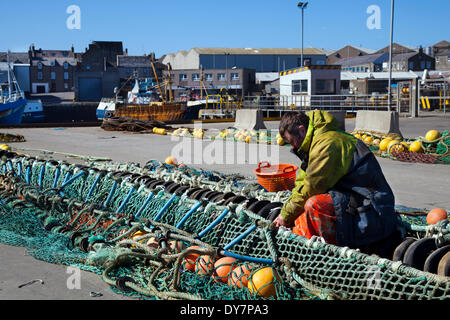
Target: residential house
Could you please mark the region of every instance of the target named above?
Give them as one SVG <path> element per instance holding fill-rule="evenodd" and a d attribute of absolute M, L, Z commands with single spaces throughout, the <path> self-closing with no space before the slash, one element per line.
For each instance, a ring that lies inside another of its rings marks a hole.
<path fill-rule="evenodd" d="M 436 70 L 445 71 L 450 71 L 450 50 L 448 50 L 439 53 L 435 55 L 436 63 Z"/>
<path fill-rule="evenodd" d="M 30 74 L 29 79 L 32 94 L 33 93 L 68 92 L 73 90 L 74 80 L 74 72 L 77 62 L 73 47 L 69 50 L 50 50 L 36 49 L 34 45 L 30 46 L 28 54 L 30 63 L 29 72 Z"/>
<path fill-rule="evenodd" d="M 408 53 L 413 52 L 417 52 L 418 50 L 418 49 L 408 46 L 402 45 L 395 43 L 393 43 L 392 48 L 392 53 L 393 55 L 398 54 Z M 385 53 L 389 54 L 390 45 L 387 46 L 375 52 L 376 53 Z"/>
<path fill-rule="evenodd" d="M 435 57 L 441 54 L 442 53 L 450 50 L 450 42 L 445 40 L 443 40 L 437 43 L 432 46 L 432 52 L 430 55 L 434 57 Z"/>
<path fill-rule="evenodd" d="M 334 65 L 340 65 L 342 71 L 355 72 L 378 72 L 383 70 L 383 63 L 389 60 L 389 54 L 383 53 L 379 53 L 377 54 L 373 54 L 354 57 L 346 59 L 341 59 L 335 62 Z"/>
<path fill-rule="evenodd" d="M 421 47 L 418 52 L 412 52 L 393 55 L 392 60 L 392 71 L 422 71 L 426 69 L 429 70 L 435 70 L 435 58 L 432 57 L 424 53 Z M 388 71 L 389 69 L 388 65 L 384 64 L 384 71 Z"/>
<path fill-rule="evenodd" d="M 357 47 L 350 45 L 348 45 L 344 47 L 331 53 L 327 54 L 327 64 L 329 65 L 333 65 L 337 62 L 342 59 L 349 59 L 362 56 L 369 55 L 375 53 L 376 50 L 359 47 Z"/>

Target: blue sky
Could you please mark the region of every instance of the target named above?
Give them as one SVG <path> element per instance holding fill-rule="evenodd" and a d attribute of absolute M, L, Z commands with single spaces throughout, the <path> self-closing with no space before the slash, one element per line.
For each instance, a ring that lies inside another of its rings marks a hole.
<path fill-rule="evenodd" d="M 169 1 L 137 0 L 108 1 L 104 0 L 18 0 L 0 2 L 2 38 L 0 42 L 0 51 L 25 51 L 32 42 L 37 48 L 50 49 L 68 49 L 73 44 L 77 52 L 83 52 L 93 40 L 122 41 L 130 54 L 141 54 L 155 52 L 157 57 L 164 54 L 197 47 L 220 47 L 295 48 L 300 47 L 300 11 L 297 7 L 298 1 L 286 0 L 230 0 L 226 1 L 206 0 L 173 0 Z M 390 11 L 391 0 L 309 0 L 309 6 L 305 9 L 304 32 L 304 47 L 338 49 L 348 44 L 376 49 L 389 45 Z M 416 47 L 420 45 L 425 47 L 443 40 L 450 40 L 449 0 L 395 0 L 394 42 Z M 70 5 L 77 5 L 81 11 L 81 30 L 69 30 L 65 23 L 70 15 L 65 12 Z M 367 8 L 372 5 L 379 6 L 381 28 L 370 30 L 367 26 Z"/>

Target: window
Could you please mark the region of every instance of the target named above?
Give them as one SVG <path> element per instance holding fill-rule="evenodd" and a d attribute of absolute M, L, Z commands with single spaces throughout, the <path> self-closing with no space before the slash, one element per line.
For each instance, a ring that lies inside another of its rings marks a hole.
<path fill-rule="evenodd" d="M 69 79 L 69 73 L 68 72 L 64 72 L 64 79 L 67 80 Z"/>
<path fill-rule="evenodd" d="M 64 69 L 67 70 L 68 70 L 69 65 L 68 64 L 66 61 L 64 64 Z"/>
<path fill-rule="evenodd" d="M 68 89 L 69 87 L 68 83 L 65 83 L 64 86 L 65 89 Z"/>
<path fill-rule="evenodd" d="M 317 60 L 316 63 L 318 65 L 325 65 L 326 63 L 326 61 L 324 60 Z"/>
<path fill-rule="evenodd" d="M 427 69 L 431 69 L 431 61 L 427 61 L 426 63 Z"/>
<path fill-rule="evenodd" d="M 179 74 L 179 80 L 182 81 L 187 81 L 188 79 L 186 74 Z"/>
<path fill-rule="evenodd" d="M 38 80 L 43 80 L 43 73 L 42 72 L 38 72 Z"/>
<path fill-rule="evenodd" d="M 56 64 L 54 60 L 50 62 L 50 64 L 53 68 Z"/>
<path fill-rule="evenodd" d="M 225 81 L 226 79 L 226 74 L 224 73 L 218 73 L 217 78 L 219 81 Z"/>
<path fill-rule="evenodd" d="M 205 75 L 205 80 L 208 81 L 213 81 L 213 74 L 208 73 L 206 74 Z"/>
<path fill-rule="evenodd" d="M 414 62 L 412 61 L 410 61 L 408 65 L 409 70 L 413 70 L 414 68 Z"/>
<path fill-rule="evenodd" d="M 90 70 L 91 68 L 90 64 L 87 64 L 86 66 L 86 70 Z"/>
<path fill-rule="evenodd" d="M 192 81 L 200 81 L 200 74 L 196 73 L 194 74 L 192 74 Z"/>
<path fill-rule="evenodd" d="M 316 92 L 320 94 L 335 94 L 336 92 L 336 80 L 334 79 L 317 79 L 316 82 Z"/>
<path fill-rule="evenodd" d="M 56 73 L 55 72 L 51 72 L 51 79 L 54 80 L 56 79 Z"/>
<path fill-rule="evenodd" d="M 421 61 L 420 63 L 420 67 L 421 69 L 425 69 L 425 61 Z"/>
<path fill-rule="evenodd" d="M 39 62 L 37 66 L 39 70 L 42 70 L 43 66 L 43 64 Z"/>
<path fill-rule="evenodd" d="M 240 79 L 239 74 L 240 73 L 231 73 L 231 80 L 235 80 L 236 81 Z"/>
<path fill-rule="evenodd" d="M 450 62 L 450 56 L 447 56 L 447 61 Z"/>
<path fill-rule="evenodd" d="M 308 80 L 292 80 L 292 94 L 305 93 L 309 92 L 308 91 Z"/>

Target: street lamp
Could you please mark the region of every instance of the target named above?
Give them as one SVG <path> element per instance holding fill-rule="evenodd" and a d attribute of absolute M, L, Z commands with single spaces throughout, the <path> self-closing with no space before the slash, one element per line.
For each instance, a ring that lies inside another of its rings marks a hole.
<path fill-rule="evenodd" d="M 307 7 L 308 3 L 309 2 L 299 2 L 297 6 L 301 9 L 301 67 L 303 67 L 303 19 L 304 14 L 303 12 L 306 7 Z"/>
<path fill-rule="evenodd" d="M 390 38 L 389 57 L 389 68 L 388 95 L 388 111 L 391 111 L 391 92 L 392 72 L 392 53 L 393 37 L 393 33 L 394 13 L 394 0 L 391 0 L 391 17 L 390 34 Z"/>

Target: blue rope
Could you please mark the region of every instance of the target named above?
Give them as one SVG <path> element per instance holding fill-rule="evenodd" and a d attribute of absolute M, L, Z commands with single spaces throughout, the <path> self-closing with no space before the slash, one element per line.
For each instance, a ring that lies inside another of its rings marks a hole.
<path fill-rule="evenodd" d="M 181 228 L 181 227 L 184 223 L 194 212 L 198 210 L 198 209 L 201 205 L 201 202 L 200 201 L 187 213 L 186 214 L 182 219 L 176 226 L 177 229 Z"/>
<path fill-rule="evenodd" d="M 124 208 L 129 200 L 132 194 L 135 190 L 134 185 L 130 190 L 125 200 L 123 201 L 121 205 L 116 211 L 117 214 L 121 212 Z"/>
<path fill-rule="evenodd" d="M 155 217 L 153 220 L 156 221 L 158 221 L 163 214 L 168 208 L 177 196 L 175 193 L 171 196 L 171 197 L 166 203 L 164 206 Z"/>
<path fill-rule="evenodd" d="M 239 260 L 247 261 L 256 263 L 267 264 L 273 264 L 274 262 L 272 259 L 258 258 L 236 254 L 228 251 L 222 250 L 220 252 L 222 255 L 232 257 Z"/>
<path fill-rule="evenodd" d="M 114 181 L 113 185 L 108 196 L 108 197 L 103 206 L 106 208 L 108 206 L 110 201 L 111 201 L 113 194 L 114 194 L 117 187 L 117 181 Z"/>
<path fill-rule="evenodd" d="M 202 237 L 217 225 L 229 212 L 230 211 L 229 208 L 226 208 L 220 215 L 218 218 L 211 223 L 208 227 L 198 234 L 198 239 L 202 238 Z"/>
<path fill-rule="evenodd" d="M 256 225 L 252 225 L 251 227 L 246 230 L 246 231 L 236 238 L 234 240 L 224 247 L 224 250 L 227 250 L 234 246 L 234 245 L 238 243 L 257 228 Z"/>
<path fill-rule="evenodd" d="M 84 175 L 85 175 L 86 172 L 84 171 L 82 171 L 80 172 L 67 181 L 65 181 L 61 187 L 62 190 L 64 188 L 76 180 Z"/>
<path fill-rule="evenodd" d="M 56 169 L 55 178 L 53 184 L 53 186 L 51 187 L 56 188 L 58 179 L 59 179 L 60 173 L 60 169 L 58 166 Z"/>
<path fill-rule="evenodd" d="M 39 179 L 38 183 L 39 187 L 42 187 L 42 182 L 45 170 L 45 166 L 44 164 L 41 168 L 39 176 Z"/>
<path fill-rule="evenodd" d="M 30 184 L 31 167 L 32 166 L 27 166 L 26 173 L 26 183 L 29 184 Z"/>
<path fill-rule="evenodd" d="M 150 201 L 154 196 L 153 192 L 152 191 L 145 201 L 136 214 L 135 217 L 136 218 L 140 217 L 140 216 L 142 213 L 145 207 L 147 206 Z"/>
<path fill-rule="evenodd" d="M 88 202 L 88 200 L 97 184 L 101 178 L 102 176 L 102 174 L 98 174 L 97 178 L 96 179 L 92 185 L 85 199 L 85 202 Z"/>

